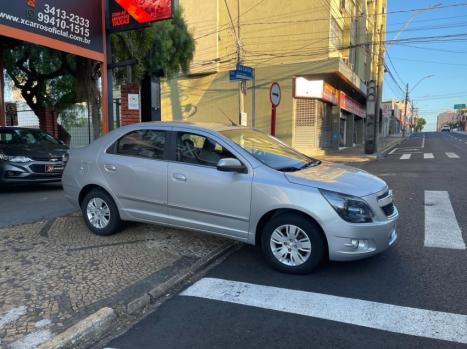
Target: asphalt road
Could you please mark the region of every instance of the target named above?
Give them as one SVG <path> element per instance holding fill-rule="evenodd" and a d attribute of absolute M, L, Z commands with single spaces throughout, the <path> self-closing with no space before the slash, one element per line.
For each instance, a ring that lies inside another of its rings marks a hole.
<path fill-rule="evenodd" d="M 50 183 L 50 184 L 18 186 L 0 189 L 0 228 L 13 225 L 29 223 L 43 219 L 54 218 L 68 214 L 76 210 L 65 198 L 60 183 Z"/>
<path fill-rule="evenodd" d="M 282 274 L 270 269 L 264 262 L 256 248 L 247 246 L 232 255 L 197 283 L 160 306 L 157 310 L 106 346 L 112 348 L 270 348 L 363 348 L 458 348 L 467 346 L 467 250 L 426 246 L 435 225 L 443 233 L 443 219 L 449 216 L 448 212 L 426 215 L 425 211 L 432 205 L 425 200 L 426 191 L 447 192 L 455 217 L 445 222 L 450 228 L 445 233 L 450 234 L 461 228 L 458 238 L 467 243 L 467 136 L 436 133 L 415 134 L 391 151 L 385 159 L 362 165 L 364 169 L 385 179 L 394 191 L 400 215 L 398 226 L 399 238 L 395 246 L 384 253 L 369 259 L 348 263 L 328 263 L 311 275 L 299 276 Z M 215 287 L 201 287 L 213 279 L 217 283 Z M 317 314 L 312 312 L 310 301 L 316 301 Z M 338 296 L 328 301 L 329 296 Z"/>

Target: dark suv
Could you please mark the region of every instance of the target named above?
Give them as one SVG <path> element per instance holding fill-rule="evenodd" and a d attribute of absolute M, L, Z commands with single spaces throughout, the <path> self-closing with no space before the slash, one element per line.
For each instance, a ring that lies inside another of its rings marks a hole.
<path fill-rule="evenodd" d="M 0 127 L 0 185 L 9 184 L 47 182 L 60 181 L 64 167 L 64 157 L 68 149 L 63 143 L 47 133 L 37 129 L 33 129 L 14 127 Z"/>

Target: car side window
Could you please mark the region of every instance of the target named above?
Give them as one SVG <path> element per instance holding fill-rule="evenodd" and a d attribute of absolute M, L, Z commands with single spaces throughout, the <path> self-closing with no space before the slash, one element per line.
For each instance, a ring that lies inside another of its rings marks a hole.
<path fill-rule="evenodd" d="M 225 158 L 236 158 L 231 153 L 220 144 L 209 138 L 204 136 L 191 133 L 178 132 L 176 140 L 176 161 L 207 166 L 216 167 L 219 160 Z"/>
<path fill-rule="evenodd" d="M 120 155 L 139 157 L 161 160 L 164 159 L 164 153 L 166 141 L 166 132 L 158 130 L 148 130 L 138 130 L 130 132 L 118 140 L 113 152 Z"/>

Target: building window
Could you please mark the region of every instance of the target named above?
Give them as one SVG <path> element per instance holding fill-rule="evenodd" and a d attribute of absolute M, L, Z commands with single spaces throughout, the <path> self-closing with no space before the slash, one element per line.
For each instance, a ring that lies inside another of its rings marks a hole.
<path fill-rule="evenodd" d="M 330 38 L 331 42 L 335 47 L 340 48 L 342 45 L 343 30 L 340 28 L 336 20 L 332 18 L 331 20 L 330 33 Z"/>

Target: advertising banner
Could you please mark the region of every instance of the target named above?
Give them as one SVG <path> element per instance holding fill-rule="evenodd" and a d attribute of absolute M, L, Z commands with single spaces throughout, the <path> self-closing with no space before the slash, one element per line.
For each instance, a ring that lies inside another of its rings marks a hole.
<path fill-rule="evenodd" d="M 342 91 L 340 93 L 340 104 L 341 108 L 347 111 L 360 117 L 365 118 L 366 116 L 365 108 L 359 103 L 347 95 Z"/>
<path fill-rule="evenodd" d="M 142 28 L 153 22 L 162 20 L 171 19 L 173 16 L 173 0 L 109 0 L 110 16 L 110 30 L 113 32 L 123 31 Z"/>
<path fill-rule="evenodd" d="M 11 0 L 3 1 L 0 10 L 0 34 L 67 52 L 102 61 L 104 51 L 102 2 L 98 0 Z"/>

